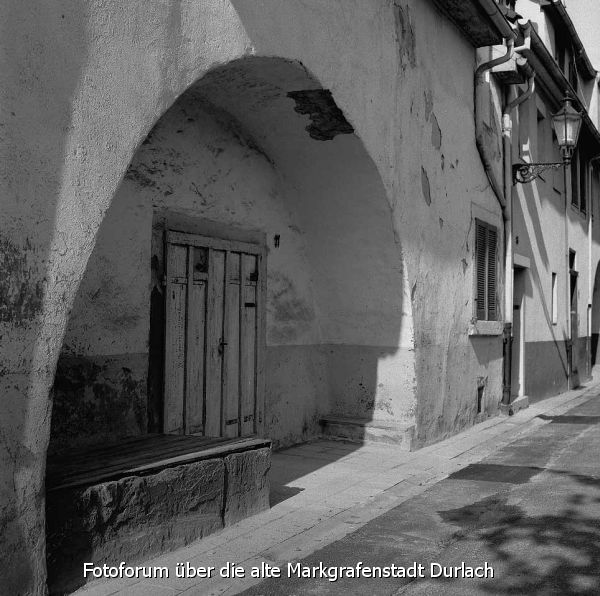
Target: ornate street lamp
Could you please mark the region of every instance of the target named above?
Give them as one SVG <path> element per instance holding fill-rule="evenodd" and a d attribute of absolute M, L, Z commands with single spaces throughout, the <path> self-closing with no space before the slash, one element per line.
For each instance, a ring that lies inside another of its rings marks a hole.
<path fill-rule="evenodd" d="M 563 160 L 562 162 L 539 163 L 525 163 L 513 164 L 513 183 L 529 183 L 545 171 L 549 169 L 558 169 L 569 164 L 575 147 L 577 143 L 581 126 L 582 118 L 581 114 L 571 106 L 571 97 L 567 94 L 563 101 L 563 107 L 556 113 L 552 117 L 552 123 L 557 139 Z"/>

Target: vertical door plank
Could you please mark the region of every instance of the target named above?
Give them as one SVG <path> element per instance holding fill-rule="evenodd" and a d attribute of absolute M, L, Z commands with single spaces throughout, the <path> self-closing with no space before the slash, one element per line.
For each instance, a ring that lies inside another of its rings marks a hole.
<path fill-rule="evenodd" d="M 209 255 L 208 296 L 206 330 L 206 380 L 205 403 L 205 435 L 211 437 L 221 437 L 223 359 L 222 354 L 221 341 L 223 337 L 225 274 L 225 251 L 210 249 Z"/>
<path fill-rule="evenodd" d="M 255 434 L 264 435 L 265 419 L 266 379 L 265 375 L 266 361 L 266 294 L 267 272 L 266 253 L 263 247 L 258 257 L 257 304 L 256 313 L 257 318 L 256 327 L 257 332 L 256 345 L 256 403 L 255 426 Z"/>
<path fill-rule="evenodd" d="M 227 264 L 226 315 L 226 338 L 224 370 L 224 394 L 223 427 L 225 437 L 239 437 L 239 372 L 240 348 L 240 253 L 227 252 Z"/>
<path fill-rule="evenodd" d="M 203 432 L 204 385 L 205 331 L 206 285 L 203 280 L 194 280 L 190 277 L 188 283 L 187 353 L 186 411 L 185 428 L 187 434 Z M 195 248 L 190 247 L 190 254 Z"/>
<path fill-rule="evenodd" d="M 166 327 L 165 342 L 165 379 L 164 402 L 164 433 L 181 433 L 184 429 L 183 413 L 185 385 L 185 329 L 187 286 L 187 248 L 183 246 L 168 244 L 167 249 Z"/>
<path fill-rule="evenodd" d="M 248 436 L 255 433 L 256 387 L 256 336 L 257 290 L 256 286 L 257 262 L 257 256 L 244 254 L 242 258 L 242 291 L 241 314 L 240 345 L 241 356 L 240 361 L 240 396 L 241 406 L 240 419 L 242 436 Z"/>

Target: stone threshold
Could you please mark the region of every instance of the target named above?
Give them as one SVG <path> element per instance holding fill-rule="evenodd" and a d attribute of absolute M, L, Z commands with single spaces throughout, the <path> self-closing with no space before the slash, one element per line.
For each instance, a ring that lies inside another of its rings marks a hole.
<path fill-rule="evenodd" d="M 330 415 L 321 417 L 320 422 L 322 429 L 323 438 L 332 439 L 339 439 L 359 443 L 382 443 L 399 446 L 400 450 L 411 451 L 413 447 L 415 428 L 414 423 L 402 423 L 397 421 L 381 420 L 375 420 Z"/>

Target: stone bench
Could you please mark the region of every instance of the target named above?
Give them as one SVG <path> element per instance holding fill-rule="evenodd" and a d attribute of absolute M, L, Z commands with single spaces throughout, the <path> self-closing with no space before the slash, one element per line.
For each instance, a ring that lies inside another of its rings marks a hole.
<path fill-rule="evenodd" d="M 84 583 L 83 564 L 87 562 L 101 565 L 105 563 L 137 562 L 154 555 L 180 547 L 269 507 L 269 488 L 268 475 L 271 452 L 270 441 L 256 438 L 225 440 L 212 440 L 194 436 L 152 435 L 124 441 L 116 445 L 101 446 L 68 453 L 48 460 L 46 484 L 47 540 L 48 579 L 51 594 L 68 593 Z"/>

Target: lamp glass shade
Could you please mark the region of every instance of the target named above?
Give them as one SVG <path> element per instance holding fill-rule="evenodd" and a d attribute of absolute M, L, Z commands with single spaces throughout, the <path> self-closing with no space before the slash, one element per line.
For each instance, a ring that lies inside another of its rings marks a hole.
<path fill-rule="evenodd" d="M 581 114 L 573 108 L 569 99 L 566 99 L 562 108 L 552 116 L 552 122 L 559 146 L 562 150 L 573 148 L 577 145 L 582 119 Z"/>

